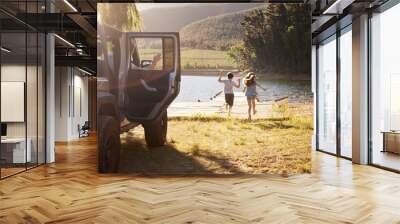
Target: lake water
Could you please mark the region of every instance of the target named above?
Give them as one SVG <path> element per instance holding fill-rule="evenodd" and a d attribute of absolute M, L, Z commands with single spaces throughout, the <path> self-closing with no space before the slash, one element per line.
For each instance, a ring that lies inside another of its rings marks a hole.
<path fill-rule="evenodd" d="M 287 96 L 289 97 L 289 101 L 294 102 L 308 102 L 312 100 L 311 81 L 303 81 L 281 80 L 267 80 L 259 79 L 257 82 L 267 90 L 265 92 L 259 88 L 257 90 L 259 94 L 259 98 L 262 100 L 271 100 L 282 97 Z M 215 76 L 187 76 L 183 75 L 181 81 L 181 87 L 180 92 L 175 101 L 180 102 L 207 101 L 213 96 L 223 89 L 223 84 L 216 81 L 219 78 Z M 236 92 L 242 91 L 242 87 L 241 89 L 235 89 Z"/>

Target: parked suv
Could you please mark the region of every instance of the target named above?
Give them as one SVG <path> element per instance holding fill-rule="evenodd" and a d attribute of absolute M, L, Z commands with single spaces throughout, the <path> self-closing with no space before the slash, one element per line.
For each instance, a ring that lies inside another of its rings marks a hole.
<path fill-rule="evenodd" d="M 165 144 L 167 131 L 167 108 L 179 93 L 180 85 L 180 50 L 178 33 L 121 32 L 110 27 L 102 25 L 98 27 L 98 50 L 97 68 L 98 72 L 97 89 L 98 153 L 98 172 L 117 172 L 120 156 L 120 134 L 140 125 L 144 127 L 146 144 L 151 147 L 161 146 Z"/>

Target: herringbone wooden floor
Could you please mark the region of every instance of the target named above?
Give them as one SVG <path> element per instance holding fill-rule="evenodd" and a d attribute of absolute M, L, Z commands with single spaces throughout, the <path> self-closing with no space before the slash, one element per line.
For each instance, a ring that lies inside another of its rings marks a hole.
<path fill-rule="evenodd" d="M 57 163 L 40 167 L 22 174 L 0 181 L 0 223 L 173 223 L 323 223 L 400 223 L 400 175 L 371 167 L 353 165 L 348 161 L 320 153 L 313 153 L 313 173 L 286 178 L 272 175 L 258 176 L 223 177 L 163 177 L 151 178 L 109 174 L 101 175 L 96 172 L 96 151 L 94 138 L 83 141 L 57 147 Z"/>

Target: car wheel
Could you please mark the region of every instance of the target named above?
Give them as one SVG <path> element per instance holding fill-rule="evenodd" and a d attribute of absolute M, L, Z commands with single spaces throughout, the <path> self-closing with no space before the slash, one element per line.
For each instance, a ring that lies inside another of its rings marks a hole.
<path fill-rule="evenodd" d="M 143 124 L 145 134 L 145 138 L 146 142 L 149 147 L 157 147 L 165 145 L 167 132 L 168 122 L 168 120 L 167 111 L 164 111 L 159 118 L 154 121 L 149 123 Z"/>
<path fill-rule="evenodd" d="M 119 162 L 120 158 L 120 145 L 121 147 L 120 138 L 120 123 L 114 117 L 110 116 L 104 116 L 101 121 L 101 128 L 98 137 L 98 166 L 99 172 L 104 173 L 114 173 L 118 171 Z"/>

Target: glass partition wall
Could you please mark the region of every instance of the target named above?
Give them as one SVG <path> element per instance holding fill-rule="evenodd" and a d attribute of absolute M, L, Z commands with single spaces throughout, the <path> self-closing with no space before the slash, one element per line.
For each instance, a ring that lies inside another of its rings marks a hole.
<path fill-rule="evenodd" d="M 26 150 L 27 145 L 26 140 L 27 128 L 25 114 L 25 96 L 27 72 L 26 61 L 26 33 L 1 33 L 1 40 L 2 51 L 1 62 L 1 118 L 2 134 L 1 139 L 1 176 L 4 177 L 20 172 L 26 169 L 27 162 L 29 162 L 30 152 Z"/>
<path fill-rule="evenodd" d="M 350 159 L 352 155 L 352 79 L 352 38 L 351 25 L 350 25 L 318 44 L 317 53 L 317 148 L 318 150 Z"/>
<path fill-rule="evenodd" d="M 45 35 L 22 23 L 17 22 L 12 26 L 8 27 L 2 23 L 0 29 L 0 43 L 1 51 L 0 64 L 1 68 L 0 79 L 1 83 L 0 88 L 1 92 L 0 103 L 1 138 L 0 151 L 0 177 L 1 179 L 37 166 L 45 162 L 45 71 Z M 37 9 L 30 3 L 29 7 L 23 2 L 19 2 L 18 6 L 26 12 Z M 2 19 L 6 18 L 13 22 L 12 16 L 7 15 L 0 13 Z"/>
<path fill-rule="evenodd" d="M 371 55 L 370 100 L 370 139 L 372 143 L 370 150 L 370 163 L 379 166 L 394 170 L 400 171 L 400 102 L 399 98 L 400 94 L 400 65 L 399 61 L 400 43 L 400 33 L 398 27 L 398 23 L 400 20 L 400 3 L 381 13 L 374 14 L 371 19 Z"/>
<path fill-rule="evenodd" d="M 337 131 L 336 126 L 336 81 L 337 76 L 336 67 L 336 36 L 332 36 L 320 44 L 317 50 L 318 58 L 317 56 L 318 72 L 318 95 L 317 99 L 318 105 L 318 149 L 329 153 L 336 154 L 336 135 Z"/>
<path fill-rule="evenodd" d="M 339 53 L 340 83 L 339 91 L 340 95 L 340 108 L 339 106 L 340 114 L 340 155 L 348 158 L 352 158 L 352 38 L 351 25 L 341 31 Z"/>

